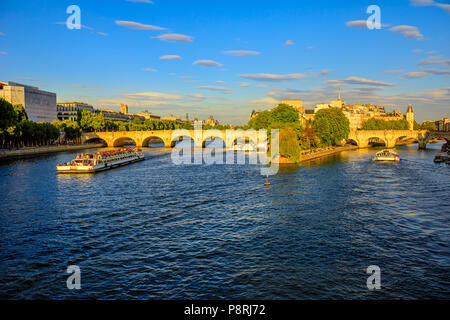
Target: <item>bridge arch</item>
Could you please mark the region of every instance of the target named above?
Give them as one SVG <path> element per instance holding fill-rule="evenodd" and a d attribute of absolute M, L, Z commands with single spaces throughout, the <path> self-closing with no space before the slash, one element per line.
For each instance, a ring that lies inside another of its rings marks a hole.
<path fill-rule="evenodd" d="M 173 148 L 191 148 L 195 147 L 194 139 L 193 141 L 191 137 L 191 136 L 182 135 L 178 135 L 178 136 L 172 139 L 170 147 Z"/>
<path fill-rule="evenodd" d="M 142 140 L 142 147 L 160 147 L 162 148 L 166 147 L 164 140 L 160 137 L 156 135 L 151 135 L 153 136 L 148 136 Z M 152 143 L 152 146 L 151 145 Z"/>
<path fill-rule="evenodd" d="M 410 135 L 403 135 L 405 136 L 400 136 L 395 138 L 395 140 L 394 145 L 398 145 L 401 141 L 402 139 L 404 143 L 402 144 L 406 144 L 410 142 L 418 140 L 416 139 L 418 138 Z"/>
<path fill-rule="evenodd" d="M 224 135 L 223 131 L 215 129 L 212 129 L 205 131 L 202 137 L 202 146 L 203 148 L 206 147 L 206 142 L 211 141 L 221 140 L 223 144 L 223 147 L 226 147 L 226 138 Z M 215 144 L 217 145 L 217 141 Z"/>
<path fill-rule="evenodd" d="M 374 137 L 370 137 L 366 140 L 368 140 L 368 145 L 371 146 L 383 146 L 387 147 L 388 146 L 388 142 L 386 138 L 384 137 L 376 136 L 372 136 Z"/>
<path fill-rule="evenodd" d="M 131 145 L 138 146 L 138 143 L 134 139 L 127 136 L 123 136 L 125 137 L 120 137 L 115 139 L 113 142 L 113 147 L 122 147 L 126 145 Z"/>
<path fill-rule="evenodd" d="M 228 134 L 228 130 L 227 132 L 226 143 L 227 148 L 232 147 L 236 144 L 239 140 L 244 142 L 245 143 L 252 143 L 255 145 L 259 144 L 258 143 L 258 135 L 256 130 L 245 130 L 247 131 L 239 130 L 234 130 L 232 134 Z"/>
<path fill-rule="evenodd" d="M 105 140 L 99 137 L 90 137 L 92 138 L 87 137 L 84 142 L 84 143 L 88 144 L 93 143 L 91 144 L 96 144 L 101 143 L 105 145 L 108 145 L 108 142 Z"/>
<path fill-rule="evenodd" d="M 187 144 L 190 144 L 191 147 L 196 145 L 195 144 L 195 140 L 193 136 L 192 132 L 186 129 L 177 129 L 170 134 L 170 141 L 168 147 L 172 147 L 172 148 L 177 146 L 177 144 L 181 143 L 183 148 L 187 147 Z"/>

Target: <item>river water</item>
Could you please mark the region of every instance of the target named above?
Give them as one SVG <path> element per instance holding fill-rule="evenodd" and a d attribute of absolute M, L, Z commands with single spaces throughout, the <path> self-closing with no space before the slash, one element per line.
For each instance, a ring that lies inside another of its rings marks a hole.
<path fill-rule="evenodd" d="M 450 214 L 449 199 L 450 165 L 432 163 L 441 144 L 428 144 L 428 151 L 417 151 L 417 145 L 398 148 L 401 163 L 375 163 L 370 160 L 376 149 L 349 151 L 299 166 L 281 167 L 277 175 L 270 177 L 271 186 L 267 191 L 258 165 L 173 165 L 170 154 L 158 149 L 145 149 L 146 161 L 92 175 L 55 175 L 55 164 L 73 159 L 75 153 L 65 153 L 0 164 L 0 298 L 103 299 L 321 299 L 375 299 L 450 298 Z M 68 265 L 78 265 L 81 270 L 81 290 L 69 290 L 66 285 Z M 381 269 L 381 290 L 367 290 L 367 268 L 375 264 Z"/>

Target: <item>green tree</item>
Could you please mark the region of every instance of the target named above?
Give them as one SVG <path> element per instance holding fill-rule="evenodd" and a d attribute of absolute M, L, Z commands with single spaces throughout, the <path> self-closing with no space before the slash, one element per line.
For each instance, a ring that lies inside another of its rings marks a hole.
<path fill-rule="evenodd" d="M 279 155 L 288 155 L 290 160 L 296 163 L 300 162 L 301 156 L 301 150 L 299 146 L 298 133 L 297 128 L 293 126 L 286 126 L 279 130 Z"/>
<path fill-rule="evenodd" d="M 65 135 L 65 139 L 69 141 L 75 142 L 80 138 L 82 134 L 82 130 L 78 124 L 78 123 L 71 120 L 66 120 L 64 121 L 63 122 L 63 128 Z"/>
<path fill-rule="evenodd" d="M 89 131 L 93 131 L 94 124 L 94 120 L 95 116 L 92 112 L 84 110 L 82 110 L 81 113 L 81 117 L 79 123 L 80 128 L 84 131 L 89 132 Z"/>
<path fill-rule="evenodd" d="M 409 126 L 407 121 L 405 120 L 391 120 L 387 121 L 382 119 L 370 118 L 364 122 L 362 126 L 362 130 L 408 130 Z"/>
<path fill-rule="evenodd" d="M 28 116 L 23 105 L 19 104 L 13 106 L 15 113 L 16 111 L 17 117 L 17 122 L 21 122 L 23 120 L 28 120 Z"/>
<path fill-rule="evenodd" d="M 5 130 L 10 127 L 14 126 L 17 122 L 18 120 L 17 115 L 13 106 L 13 105 L 6 100 L 2 98 L 0 98 L 0 130 Z"/>
<path fill-rule="evenodd" d="M 344 139 L 347 139 L 350 132 L 350 128 L 349 121 L 340 108 L 329 108 L 320 110 L 316 113 L 315 118 L 313 122 L 313 128 L 316 135 L 324 145 L 335 145 Z"/>
<path fill-rule="evenodd" d="M 271 111 L 272 122 L 291 123 L 298 123 L 299 121 L 299 114 L 298 110 L 291 106 L 286 104 L 279 104 L 278 106 Z"/>
<path fill-rule="evenodd" d="M 103 114 L 102 113 L 98 113 L 100 114 L 95 115 L 92 120 L 92 128 L 96 131 L 104 131 L 106 127 L 106 122 Z"/>
<path fill-rule="evenodd" d="M 430 121 L 426 121 L 421 124 L 423 125 L 420 125 L 420 129 L 423 130 L 436 131 L 437 129 L 437 128 L 434 122 Z"/>
<path fill-rule="evenodd" d="M 248 127 L 254 129 L 258 130 L 261 129 L 265 129 L 269 128 L 272 121 L 272 115 L 271 111 L 266 110 L 266 111 L 261 112 L 251 119 L 248 123 Z"/>

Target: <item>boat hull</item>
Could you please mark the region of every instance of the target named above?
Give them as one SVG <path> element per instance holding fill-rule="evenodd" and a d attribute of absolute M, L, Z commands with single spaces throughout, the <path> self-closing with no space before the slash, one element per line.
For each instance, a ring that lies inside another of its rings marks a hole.
<path fill-rule="evenodd" d="M 103 171 L 122 166 L 141 161 L 145 160 L 145 158 L 142 154 L 142 156 L 138 156 L 134 158 L 119 160 L 109 163 L 93 166 L 63 166 L 57 167 L 57 174 L 91 174 Z"/>
<path fill-rule="evenodd" d="M 377 157 L 379 158 L 374 158 L 373 161 L 386 162 L 398 162 L 401 160 L 398 158 L 391 158 Z"/>

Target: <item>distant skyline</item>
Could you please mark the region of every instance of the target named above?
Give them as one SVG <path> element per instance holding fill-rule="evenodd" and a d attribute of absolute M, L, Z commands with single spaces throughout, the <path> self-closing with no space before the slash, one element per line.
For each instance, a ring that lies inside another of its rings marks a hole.
<path fill-rule="evenodd" d="M 302 99 L 306 108 L 336 99 L 339 87 L 343 100 L 350 104 L 361 102 L 383 105 L 388 110 L 399 109 L 404 113 L 408 105 L 412 103 L 417 121 L 434 120 L 450 116 L 450 2 L 426 0 L 370 1 L 276 1 L 194 1 L 157 0 L 75 1 L 17 1 L 5 0 L 0 13 L 0 81 L 12 81 L 35 86 L 56 93 L 58 101 L 79 101 L 89 103 L 98 108 L 118 109 L 121 103 L 128 104 L 131 112 L 149 111 L 164 116 L 168 115 L 197 117 L 205 119 L 212 115 L 222 123 L 246 124 L 252 109 L 267 109 L 283 99 Z M 370 30 L 366 27 L 367 7 L 374 4 L 381 8 L 381 29 Z M 65 23 L 69 16 L 65 9 L 71 5 L 78 5 L 81 10 L 81 30 L 69 30 Z"/>

